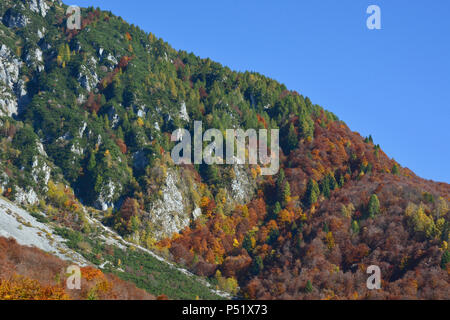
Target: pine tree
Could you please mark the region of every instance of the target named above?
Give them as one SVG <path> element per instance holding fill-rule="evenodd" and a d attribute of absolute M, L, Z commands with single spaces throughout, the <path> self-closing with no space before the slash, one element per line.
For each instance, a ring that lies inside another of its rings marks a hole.
<path fill-rule="evenodd" d="M 372 194 L 369 201 L 368 208 L 368 213 L 371 218 L 374 218 L 380 211 L 380 205 L 379 200 L 376 194 Z"/>
<path fill-rule="evenodd" d="M 288 153 L 296 148 L 297 148 L 298 142 L 298 136 L 295 128 L 293 124 L 291 122 L 289 129 L 287 137 L 287 149 Z"/>
<path fill-rule="evenodd" d="M 354 220 L 351 225 L 351 229 L 354 234 L 358 234 L 360 229 L 358 222 L 355 220 Z"/>
<path fill-rule="evenodd" d="M 248 233 L 244 238 L 242 245 L 243 248 L 250 254 L 253 250 L 252 244 L 251 237 Z"/>
<path fill-rule="evenodd" d="M 205 165 L 206 169 L 205 172 L 208 183 L 213 184 L 217 186 L 218 184 L 221 180 L 219 176 L 219 171 L 216 165 Z"/>
<path fill-rule="evenodd" d="M 251 271 L 253 275 L 257 275 L 263 270 L 264 266 L 263 261 L 261 257 L 262 256 L 256 256 L 254 260 L 253 261 L 251 268 Z"/>
<path fill-rule="evenodd" d="M 169 80 L 169 87 L 170 93 L 173 99 L 177 98 L 178 92 L 177 94 L 177 89 L 174 81 L 171 77 Z"/>
<path fill-rule="evenodd" d="M 443 270 L 444 268 L 444 271 L 447 267 L 447 265 L 450 261 L 450 252 L 447 248 L 447 250 L 445 250 L 442 256 L 440 265 Z"/>
<path fill-rule="evenodd" d="M 121 126 L 119 126 L 117 132 L 117 136 L 118 138 L 123 140 L 124 139 L 124 135 L 123 130 Z"/>
<path fill-rule="evenodd" d="M 312 284 L 310 280 L 308 280 L 306 285 L 305 290 L 307 293 L 311 293 L 313 291 L 313 287 Z"/>
<path fill-rule="evenodd" d="M 96 162 L 95 153 L 91 151 L 90 156 L 87 167 L 87 170 L 90 171 L 94 170 L 94 169 L 96 166 Z"/>
<path fill-rule="evenodd" d="M 327 175 L 323 180 L 321 184 L 321 190 L 323 195 L 328 198 L 330 197 L 330 185 L 329 180 Z"/>
<path fill-rule="evenodd" d="M 329 181 L 330 189 L 331 190 L 336 190 L 334 189 L 338 188 L 338 184 L 335 178 L 334 173 L 329 173 L 327 176 Z"/>
<path fill-rule="evenodd" d="M 305 195 L 305 204 L 308 208 L 309 207 L 313 204 L 316 203 L 320 194 L 320 190 L 318 185 L 316 181 L 312 179 L 311 179 L 308 181 L 307 188 Z"/>
<path fill-rule="evenodd" d="M 278 218 L 278 214 L 280 213 L 282 209 L 280 203 L 277 201 L 274 207 L 273 211 L 274 215 L 273 219 L 276 220 Z"/>
<path fill-rule="evenodd" d="M 345 180 L 343 174 L 340 174 L 339 178 L 339 182 L 338 184 L 341 189 L 344 185 L 345 183 Z"/>
<path fill-rule="evenodd" d="M 391 174 L 397 175 L 401 172 L 399 172 L 399 168 L 397 164 L 398 163 L 394 163 L 394 164 L 391 171 L 393 173 Z"/>
<path fill-rule="evenodd" d="M 277 199 L 280 203 L 284 203 L 284 196 L 285 178 L 285 174 L 283 169 L 281 168 L 278 175 L 276 183 Z"/>
<path fill-rule="evenodd" d="M 286 181 L 285 184 L 283 191 L 283 199 L 284 203 L 287 203 L 289 198 L 290 198 L 291 194 L 290 187 L 290 185 L 288 181 Z"/>

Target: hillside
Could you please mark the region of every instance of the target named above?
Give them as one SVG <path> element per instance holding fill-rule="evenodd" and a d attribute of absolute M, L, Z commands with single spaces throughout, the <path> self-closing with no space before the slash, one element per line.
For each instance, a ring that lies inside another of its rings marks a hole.
<path fill-rule="evenodd" d="M 9 300 L 27 299 L 32 300 L 83 300 L 87 299 L 120 300 L 142 300 L 152 299 L 156 298 L 133 284 L 128 283 L 111 274 L 104 274 L 100 270 L 87 266 L 81 268 L 81 290 L 68 290 L 65 286 L 65 274 L 68 263 L 34 248 L 20 246 L 15 240 L 0 237 L 0 300 Z"/>
<path fill-rule="evenodd" d="M 171 48 L 166 42 L 108 12 L 92 8 L 82 8 L 81 30 L 67 30 L 66 5 L 58 1 L 34 0 L 2 0 L 0 6 L 0 195 L 24 207 L 35 228 L 50 228 L 61 240 L 58 247 L 73 250 L 72 258 L 59 254 L 36 235 L 25 240 L 5 211 L 0 209 L 0 235 L 15 238 L 20 244 L 34 245 L 67 261 L 80 254 L 86 262 L 135 284 L 155 296 L 164 294 L 173 299 L 212 299 L 229 296 L 211 288 L 219 289 L 237 297 L 252 299 L 450 299 L 450 253 L 448 249 L 450 185 L 422 179 L 386 155 L 371 136 L 366 138 L 350 130 L 343 121 L 303 95 L 274 80 L 253 72 L 235 72 L 216 62 Z M 263 176 L 258 165 L 175 165 L 170 154 L 176 143 L 171 141 L 171 133 L 178 128 L 194 131 L 194 121 L 202 121 L 204 129 L 214 128 L 224 132 L 229 128 L 280 130 L 280 170 L 275 176 Z M 366 269 L 370 265 L 380 266 L 383 280 L 381 290 L 368 290 Z M 182 268 L 195 272 L 195 278 Z"/>

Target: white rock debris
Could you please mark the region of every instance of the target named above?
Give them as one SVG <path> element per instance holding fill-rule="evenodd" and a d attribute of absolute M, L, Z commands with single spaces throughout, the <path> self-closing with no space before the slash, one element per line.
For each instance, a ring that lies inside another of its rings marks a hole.
<path fill-rule="evenodd" d="M 76 143 L 73 143 L 70 150 L 71 150 L 71 152 L 79 156 L 82 156 L 84 153 L 84 149 L 82 148 L 78 142 L 74 142 Z"/>
<path fill-rule="evenodd" d="M 44 17 L 46 16 L 49 9 L 49 7 L 45 1 L 43 0 L 31 0 L 30 3 L 30 10 L 43 16 Z"/>
<path fill-rule="evenodd" d="M 189 121 L 190 120 L 189 116 L 187 112 L 186 103 L 183 101 L 181 105 L 180 114 L 180 118 L 185 121 Z"/>
<path fill-rule="evenodd" d="M 37 195 L 33 189 L 31 188 L 27 191 L 19 187 L 16 187 L 16 191 L 15 200 L 16 203 L 26 205 L 30 204 L 31 205 L 35 204 L 39 202 L 39 199 Z"/>
<path fill-rule="evenodd" d="M 83 122 L 81 127 L 79 129 L 79 137 L 82 138 L 87 127 L 87 123 L 85 122 Z"/>
<path fill-rule="evenodd" d="M 89 264 L 81 255 L 68 248 L 65 244 L 65 240 L 59 236 L 54 234 L 53 230 L 48 226 L 38 221 L 26 211 L 20 208 L 14 204 L 0 197 L 0 236 L 15 239 L 20 245 L 33 246 L 67 261 L 71 261 L 81 266 L 85 266 Z"/>
<path fill-rule="evenodd" d="M 40 28 L 42 29 L 38 29 L 37 34 L 40 40 L 41 39 L 44 37 L 46 30 L 46 28 L 44 27 Z"/>

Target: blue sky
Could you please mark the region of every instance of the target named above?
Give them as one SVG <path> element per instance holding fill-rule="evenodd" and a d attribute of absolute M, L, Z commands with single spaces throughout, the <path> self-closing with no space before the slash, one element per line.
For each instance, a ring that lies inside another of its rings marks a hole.
<path fill-rule="evenodd" d="M 257 71 L 284 83 L 289 88 L 310 97 L 312 101 L 333 112 L 353 130 L 364 136 L 372 135 L 375 141 L 389 155 L 424 178 L 450 183 L 449 159 L 450 155 L 450 0 L 417 1 L 397 0 L 393 1 L 365 0 L 266 1 L 260 0 L 201 1 L 75 0 L 71 4 L 99 7 L 115 14 L 170 43 L 176 49 L 182 49 L 214 60 L 235 70 Z M 381 8 L 381 30 L 368 30 L 366 9 L 373 3 Z"/>

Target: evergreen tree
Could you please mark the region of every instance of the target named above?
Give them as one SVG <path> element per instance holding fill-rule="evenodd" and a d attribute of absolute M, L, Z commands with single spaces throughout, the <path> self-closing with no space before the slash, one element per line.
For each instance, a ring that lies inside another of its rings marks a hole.
<path fill-rule="evenodd" d="M 257 275 L 263 270 L 264 266 L 263 261 L 261 257 L 262 256 L 256 256 L 253 261 L 251 268 L 251 272 L 253 275 Z"/>
<path fill-rule="evenodd" d="M 96 162 L 95 153 L 92 151 L 91 150 L 90 156 L 88 161 L 87 170 L 89 171 L 93 171 L 96 167 Z"/>
<path fill-rule="evenodd" d="M 311 293 L 313 291 L 313 287 L 312 284 L 310 280 L 308 280 L 306 285 L 305 290 L 307 293 Z"/>
<path fill-rule="evenodd" d="M 447 265 L 450 261 L 450 252 L 447 248 L 447 250 L 445 250 L 442 256 L 440 265 L 443 270 L 444 268 L 444 271 L 447 267 Z"/>
<path fill-rule="evenodd" d="M 393 173 L 391 174 L 397 175 L 401 172 L 399 172 L 399 168 L 397 164 L 398 163 L 395 163 L 392 168 L 391 172 Z"/>
<path fill-rule="evenodd" d="M 287 149 L 288 153 L 296 148 L 297 148 L 298 142 L 298 136 L 295 128 L 293 124 L 291 122 L 289 129 L 287 137 Z"/>
<path fill-rule="evenodd" d="M 368 208 L 368 213 L 371 218 L 374 218 L 380 211 L 380 205 L 379 200 L 376 194 L 372 194 L 369 201 Z"/>
<path fill-rule="evenodd" d="M 221 180 L 219 175 L 219 171 L 216 165 L 205 165 L 203 166 L 205 171 L 206 179 L 209 184 L 213 184 L 217 186 L 218 186 Z"/>
<path fill-rule="evenodd" d="M 323 195 L 328 198 L 330 197 L 330 183 L 328 177 L 329 176 L 326 176 L 321 183 L 321 190 Z"/>
<path fill-rule="evenodd" d="M 285 178 L 285 174 L 283 169 L 281 168 L 278 175 L 276 183 L 277 200 L 281 203 L 284 203 L 284 196 Z"/>
<path fill-rule="evenodd" d="M 283 191 L 283 199 L 284 203 L 287 203 L 289 198 L 290 198 L 291 194 L 290 187 L 290 185 L 288 181 L 286 181 L 285 184 Z"/>
<path fill-rule="evenodd" d="M 345 183 L 344 175 L 342 174 L 340 174 L 339 178 L 339 182 L 338 184 L 341 189 L 344 185 Z"/>
<path fill-rule="evenodd" d="M 334 189 L 338 188 L 338 184 L 335 178 L 334 173 L 329 173 L 327 176 L 329 181 L 330 189 L 331 190 L 336 190 Z"/>
<path fill-rule="evenodd" d="M 251 237 L 249 234 L 246 234 L 243 241 L 242 246 L 249 254 L 253 251 Z"/>
<path fill-rule="evenodd" d="M 351 225 L 351 229 L 354 234 L 358 234 L 360 229 L 358 222 L 359 221 L 354 220 Z"/>
<path fill-rule="evenodd" d="M 309 207 L 313 204 L 316 203 L 320 194 L 320 190 L 318 185 L 316 181 L 312 179 L 311 178 L 308 182 L 304 200 L 307 207 Z"/>
<path fill-rule="evenodd" d="M 283 183 L 285 179 L 285 173 L 283 169 L 284 168 L 281 168 L 278 175 L 276 185 L 277 183 L 277 188 L 281 188 L 283 185 Z"/>
<path fill-rule="evenodd" d="M 280 203 L 277 201 L 274 207 L 273 211 L 274 215 L 273 219 L 276 220 L 278 218 L 278 214 L 280 213 L 282 209 Z"/>

